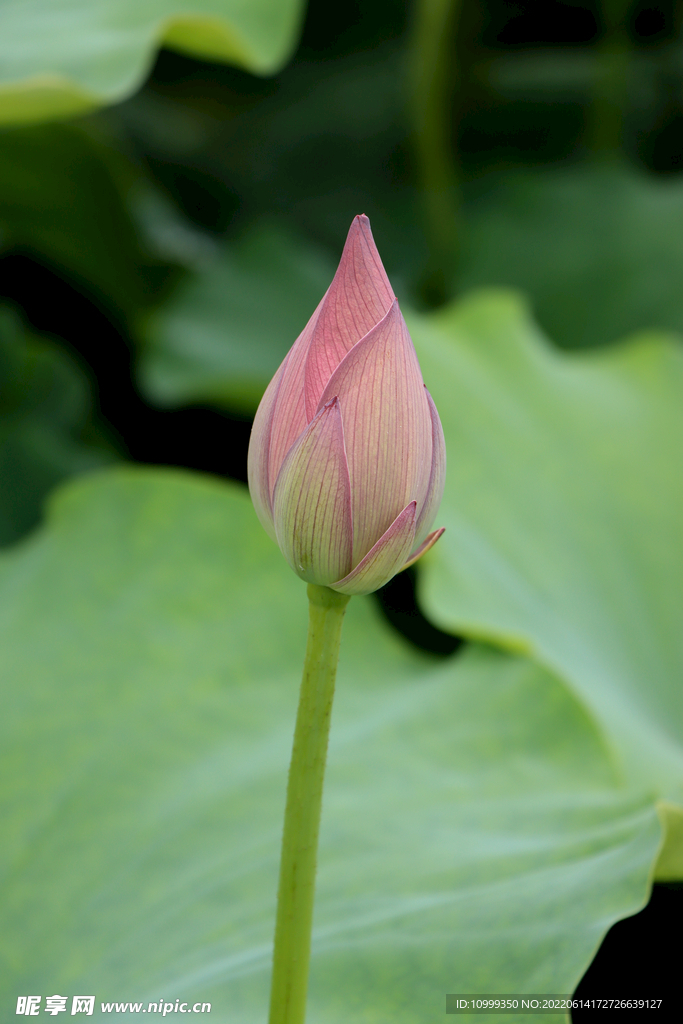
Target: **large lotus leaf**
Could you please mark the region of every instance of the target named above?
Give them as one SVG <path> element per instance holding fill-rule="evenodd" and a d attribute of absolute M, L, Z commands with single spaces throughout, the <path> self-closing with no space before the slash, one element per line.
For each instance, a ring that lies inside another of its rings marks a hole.
<path fill-rule="evenodd" d="M 501 179 L 485 179 L 472 185 L 465 211 L 460 286 L 463 291 L 482 286 L 513 286 L 529 294 L 537 317 L 554 342 L 573 347 L 601 345 L 615 341 L 636 330 L 661 328 L 683 332 L 683 306 L 680 283 L 683 272 L 683 185 L 677 177 L 658 178 L 617 162 L 539 171 L 520 171 Z"/>
<path fill-rule="evenodd" d="M 683 803 L 683 543 L 683 352 L 675 338 L 645 334 L 621 345 L 583 355 L 555 350 L 537 330 L 520 298 L 507 293 L 481 293 L 430 316 L 409 319 L 426 380 L 441 413 L 450 460 L 445 495 L 437 523 L 447 530 L 426 567 L 423 596 L 430 615 L 443 626 L 524 649 L 567 681 L 606 736 L 624 776 L 651 785 L 676 807 Z M 683 849 L 678 850 L 678 872 L 683 875 Z"/>
<path fill-rule="evenodd" d="M 98 141 L 77 125 L 51 124 L 4 128 L 0 133 L 0 241 L 3 247 L 27 252 L 40 262 L 47 264 L 120 315 L 128 314 L 150 298 L 146 293 L 145 268 L 152 261 L 140 244 L 137 231 L 128 210 L 126 188 L 134 175 L 121 153 L 116 153 L 103 141 Z"/>
<path fill-rule="evenodd" d="M 89 384 L 82 371 L 62 350 L 48 340 L 27 334 L 13 311 L 0 306 L 0 545 L 11 543 L 33 528 L 40 519 L 43 500 L 48 492 L 66 477 L 92 469 L 112 460 L 115 456 L 94 428 L 91 416 L 91 400 Z"/>
<path fill-rule="evenodd" d="M 29 121 L 69 115 L 103 104 L 115 102 L 134 92 L 147 74 L 158 46 L 165 45 L 213 60 L 226 61 L 259 74 L 271 74 L 282 66 L 293 47 L 302 12 L 302 0 L 107 0 L 4 0 L 0 9 L 0 121 Z"/>
<path fill-rule="evenodd" d="M 259 225 L 221 252 L 220 256 L 190 275 L 149 321 L 138 373 L 141 388 L 151 401 L 165 406 L 199 401 L 209 401 L 255 412 L 264 389 L 322 297 L 335 271 L 324 254 L 275 225 Z"/>
<path fill-rule="evenodd" d="M 47 527 L 4 556 L 0 567 L 0 632 L 2 636 L 2 928 L 4 1004 L 13 1016 L 18 994 L 93 994 L 101 1000 L 211 1001 L 213 1019 L 238 1024 L 265 1020 L 281 815 L 306 626 L 305 589 L 259 526 L 244 489 L 181 472 L 125 468 L 73 482 L 52 501 Z M 417 1024 L 442 1018 L 446 992 L 570 992 L 611 923 L 642 906 L 661 835 L 651 795 L 621 782 L 597 728 L 575 696 L 547 671 L 522 657 L 474 645 L 449 661 L 415 653 L 378 618 L 375 604 L 354 598 L 347 613 L 334 714 L 322 830 L 312 969 L 310 1021 Z"/>

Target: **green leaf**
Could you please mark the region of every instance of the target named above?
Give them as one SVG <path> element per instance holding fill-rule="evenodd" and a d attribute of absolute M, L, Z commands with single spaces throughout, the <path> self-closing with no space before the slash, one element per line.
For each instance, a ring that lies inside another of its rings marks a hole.
<path fill-rule="evenodd" d="M 0 563 L 0 629 L 2 649 L 2 861 L 5 886 L 0 934 L 8 1006 L 20 993 L 90 993 L 102 1000 L 208 1000 L 221 1021 L 265 1020 L 278 853 L 286 776 L 306 630 L 305 590 L 262 530 L 243 489 L 180 472 L 124 468 L 74 482 L 52 502 L 48 526 Z M 310 1021 L 416 1024 L 443 1013 L 446 992 L 572 991 L 611 922 L 642 907 L 661 835 L 653 798 L 619 780 L 599 731 L 575 696 L 559 680 L 526 659 L 479 646 L 445 662 L 413 652 L 379 620 L 375 603 L 354 598 L 345 622 L 324 807 L 312 967 Z"/>
<path fill-rule="evenodd" d="M 149 71 L 158 46 L 164 45 L 211 60 L 226 61 L 258 74 L 272 74 L 285 63 L 294 45 L 302 13 L 301 0 L 135 0 L 11 0 L 5 0 L 0 11 L 0 122 L 34 121 L 76 114 L 103 104 L 114 103 L 136 91 Z"/>
<path fill-rule="evenodd" d="M 518 52 L 510 51 L 475 65 L 473 71 L 477 80 L 498 95 L 527 103 L 531 100 L 542 103 L 576 101 L 589 102 L 595 90 L 600 56 L 594 48 L 560 47 L 556 46 L 548 49 L 525 49 Z M 637 58 L 636 54 L 631 53 L 629 59 Z"/>
<path fill-rule="evenodd" d="M 275 371 L 325 293 L 334 272 L 325 255 L 276 225 L 264 224 L 251 229 L 243 238 L 224 249 L 218 258 L 187 278 L 165 305 L 148 322 L 144 332 L 146 340 L 138 370 L 139 385 L 152 402 L 162 405 L 175 405 L 197 401 L 208 401 L 253 412 Z"/>
<path fill-rule="evenodd" d="M 0 307 L 0 546 L 14 542 L 36 525 L 40 518 L 44 499 L 53 487 L 67 477 L 105 464 L 116 456 L 96 432 L 91 421 L 91 399 L 89 385 L 80 367 L 52 342 L 25 333 L 17 316 L 7 308 Z"/>
<path fill-rule="evenodd" d="M 496 182 L 487 179 L 472 186 L 465 210 L 466 224 L 459 287 L 464 291 L 483 286 L 512 286 L 528 294 L 539 322 L 553 340 L 568 347 L 586 347 L 614 342 L 636 330 L 659 328 L 683 332 L 683 305 L 680 282 L 683 271 L 683 186 L 675 176 L 657 178 L 619 163 L 513 173 Z"/>
<path fill-rule="evenodd" d="M 118 314 L 129 315 L 148 299 L 146 273 L 152 261 L 142 248 L 126 202 L 125 191 L 135 173 L 125 164 L 125 158 L 74 125 L 41 125 L 6 129 L 0 131 L 0 235 L 3 246 L 26 251 L 35 259 L 50 266 L 58 273 Z"/>
<path fill-rule="evenodd" d="M 683 305 L 680 282 L 683 271 L 683 188 L 678 181 L 655 179 L 621 165 L 516 173 L 493 185 L 490 181 L 469 188 L 459 285 L 464 290 L 483 285 L 511 285 L 525 290 L 544 329 L 563 347 L 590 347 L 616 341 L 628 332 L 656 327 L 683 332 Z M 148 350 L 143 354 L 139 381 L 151 400 L 164 405 L 203 401 L 253 409 L 279 362 L 315 308 L 333 273 L 333 259 L 320 259 L 316 250 L 280 229 L 260 227 L 227 250 L 222 259 L 199 268 L 150 324 Z M 237 138 L 229 155 L 246 161 L 246 167 L 228 166 L 245 190 L 284 157 L 291 161 L 299 131 L 309 145 L 313 113 L 329 116 L 328 85 L 340 85 L 333 75 L 320 96 L 311 88 L 305 93 L 309 119 L 295 126 L 296 93 L 287 111 L 278 106 L 273 123 L 257 108 L 237 121 Z M 383 254 L 386 242 L 397 266 L 410 270 L 411 254 L 398 248 L 386 223 L 375 232 Z M 401 296 L 406 279 L 392 273 L 392 280 Z M 183 138 L 179 124 L 171 119 L 170 137 Z M 402 224 L 403 239 L 416 240 L 408 222 Z M 395 70 L 388 60 L 381 75 L 395 79 Z M 267 177 L 268 193 L 273 193 L 274 179 Z M 255 155 L 250 155 L 254 137 L 259 140 Z M 346 83 L 356 81 L 349 65 Z M 279 93 L 267 102 L 283 103 Z M 291 205 L 302 201 L 293 192 Z M 282 327 L 276 317 L 283 310 Z"/>
<path fill-rule="evenodd" d="M 418 348 L 425 379 L 442 417 L 450 463 L 445 495 L 437 523 L 447 529 L 426 566 L 423 595 L 429 614 L 443 627 L 525 650 L 565 680 L 607 737 L 619 771 L 677 805 L 683 804 L 683 634 L 681 627 L 683 564 L 683 478 L 679 469 L 683 441 L 683 352 L 675 339 L 651 334 L 585 356 L 553 350 L 536 328 L 520 298 L 506 293 L 481 293 L 428 317 L 411 317 L 410 326 Z"/>
<path fill-rule="evenodd" d="M 274 83 L 215 74 L 210 66 L 198 65 L 181 80 L 165 83 L 157 78 L 128 101 L 112 109 L 110 115 L 159 172 L 174 194 L 181 194 L 184 182 L 200 182 L 218 201 L 213 210 L 224 226 L 238 196 L 243 220 L 275 217 L 292 224 L 307 237 L 330 249 L 332 266 L 336 266 L 351 220 L 363 210 L 369 215 L 393 284 L 398 287 L 398 275 L 409 278 L 422 264 L 424 243 L 409 186 L 396 164 L 408 143 L 404 112 L 405 50 L 392 39 L 364 52 L 335 56 L 326 51 L 325 60 L 295 60 Z M 229 131 L 226 136 L 224 115 L 229 116 Z"/>
<path fill-rule="evenodd" d="M 655 869 L 655 878 L 663 882 L 683 880 L 683 809 L 665 801 L 659 801 L 658 808 L 664 834 L 664 840 L 660 851 Z"/>

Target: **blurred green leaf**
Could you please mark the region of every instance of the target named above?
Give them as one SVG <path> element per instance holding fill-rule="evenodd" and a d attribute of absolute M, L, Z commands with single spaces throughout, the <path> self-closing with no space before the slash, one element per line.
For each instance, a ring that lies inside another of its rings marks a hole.
<path fill-rule="evenodd" d="M 104 464 L 115 457 L 102 438 L 98 438 L 90 421 L 90 389 L 81 369 L 56 345 L 25 333 L 17 316 L 7 308 L 0 307 L 0 546 L 15 541 L 36 525 L 40 518 L 44 499 L 48 492 L 64 478 Z"/>
<path fill-rule="evenodd" d="M 52 503 L 48 527 L 4 558 L 0 572 L 0 626 L 3 654 L 2 869 L 7 879 L 0 932 L 7 1000 L 23 992 L 95 993 L 98 1000 L 207 999 L 220 1020 L 255 1022 L 265 1019 L 281 815 L 306 628 L 305 591 L 263 532 L 244 490 L 184 473 L 126 468 L 73 483 Z M 570 691 L 547 671 L 519 657 L 476 646 L 445 662 L 414 653 L 380 621 L 374 603 L 356 598 L 349 608 L 341 657 L 322 830 L 311 986 L 311 1022 L 421 1022 L 443 1012 L 446 991 L 572 991 L 610 923 L 642 906 L 661 834 L 651 794 L 620 782 L 596 725 Z"/>
<path fill-rule="evenodd" d="M 618 165 L 515 174 L 508 179 L 471 186 L 459 285 L 464 289 L 486 284 L 513 285 L 525 290 L 543 327 L 564 347 L 590 347 L 616 341 L 628 332 L 654 327 L 683 331 L 683 301 L 679 282 L 683 273 L 683 186 L 676 181 L 655 179 Z M 227 247 L 223 259 L 207 261 L 155 316 L 146 333 L 149 342 L 140 365 L 140 383 L 152 400 L 166 405 L 202 400 L 253 409 L 277 365 L 313 311 L 333 275 L 333 260 L 320 255 L 314 246 L 283 231 L 263 227 Z M 389 248 L 395 262 L 406 270 L 411 263 L 394 238 Z M 405 278 L 391 273 L 400 295 L 407 291 Z M 401 227 L 404 245 L 412 236 L 407 220 Z M 268 146 L 268 129 L 262 126 L 255 134 Z M 376 233 L 383 251 L 387 233 L 382 226 Z"/>
<path fill-rule="evenodd" d="M 594 89 L 598 71 L 599 55 L 594 47 L 555 47 L 548 49 L 523 50 L 519 52 L 508 52 L 477 64 L 472 69 L 472 73 L 478 82 L 488 87 L 495 94 L 528 100 L 532 98 L 538 102 L 556 102 L 560 100 L 589 99 Z"/>
<path fill-rule="evenodd" d="M 185 280 L 168 302 L 150 319 L 145 329 L 146 341 L 137 372 L 141 388 L 150 400 L 162 406 L 207 401 L 254 412 L 271 377 L 325 293 L 335 270 L 324 253 L 303 242 L 281 227 L 264 224 L 250 230 L 242 239 L 225 248 L 221 255 Z"/>
<path fill-rule="evenodd" d="M 258 74 L 272 74 L 282 66 L 293 48 L 302 14 L 302 0 L 163 0 L 37 0 L 5 0 L 0 11 L 0 121 L 35 121 L 71 115 L 125 98 L 137 89 L 150 69 L 157 47 L 163 45 L 213 60 L 226 61 Z"/>
<path fill-rule="evenodd" d="M 112 109 L 111 115 L 133 139 L 175 196 L 182 191 L 182 183 L 197 175 L 217 191 L 222 186 L 226 202 L 232 211 L 239 196 L 241 217 L 246 221 L 277 217 L 337 254 L 355 214 L 366 212 L 382 242 L 382 254 L 394 280 L 397 271 L 410 274 L 424 256 L 415 248 L 424 244 L 416 218 L 413 192 L 407 169 L 408 127 L 404 112 L 405 51 L 392 40 L 352 56 L 299 59 L 268 83 L 247 76 L 217 75 L 211 67 L 196 66 L 171 81 L 155 79 L 129 101 Z"/>
<path fill-rule="evenodd" d="M 94 296 L 111 310 L 128 315 L 149 299 L 148 267 L 152 261 L 142 246 L 128 208 L 126 192 L 136 173 L 126 166 L 124 156 L 75 125 L 42 125 L 0 130 L 0 228 L 2 245 L 25 251 Z"/>
<path fill-rule="evenodd" d="M 666 801 L 660 801 L 657 806 L 664 832 L 664 842 L 656 864 L 656 877 L 661 882 L 680 881 L 683 877 L 683 809 Z"/>
<path fill-rule="evenodd" d="M 620 346 L 584 355 L 560 353 L 545 341 L 518 297 L 505 293 L 481 293 L 428 317 L 412 316 L 409 322 L 428 386 L 441 413 L 450 460 L 446 492 L 437 522 L 447 529 L 425 568 L 423 595 L 429 614 L 443 627 L 525 650 L 565 680 L 606 736 L 621 772 L 679 806 L 683 805 L 683 633 L 680 628 L 683 605 L 683 401 L 683 352 L 674 338 L 652 334 L 637 337 Z"/>
<path fill-rule="evenodd" d="M 683 273 L 683 185 L 678 178 L 656 178 L 619 163 L 513 173 L 499 180 L 485 179 L 474 184 L 465 210 L 467 221 L 459 286 L 463 291 L 482 286 L 513 286 L 529 294 L 535 314 L 554 342 L 571 347 L 603 345 L 639 329 L 662 328 L 683 332 L 683 299 L 680 284 Z"/>

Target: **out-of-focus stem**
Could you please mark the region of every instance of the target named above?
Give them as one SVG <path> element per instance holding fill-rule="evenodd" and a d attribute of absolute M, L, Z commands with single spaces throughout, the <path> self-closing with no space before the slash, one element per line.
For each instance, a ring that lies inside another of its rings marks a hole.
<path fill-rule="evenodd" d="M 597 51 L 596 74 L 592 102 L 588 113 L 587 140 L 590 151 L 598 157 L 615 156 L 622 150 L 625 115 L 628 98 L 628 81 L 632 48 L 627 29 L 626 20 L 631 4 L 626 0 L 602 0 L 602 15 L 604 34 Z"/>
<path fill-rule="evenodd" d="M 410 106 L 416 167 L 424 221 L 430 256 L 423 286 L 424 296 L 435 306 L 449 297 L 456 262 L 459 234 L 459 195 L 457 171 L 453 153 L 452 124 L 452 92 L 454 77 L 455 51 L 454 36 L 461 0 L 415 0 L 409 66 Z"/>
<path fill-rule="evenodd" d="M 282 845 L 270 1004 L 269 1024 L 303 1024 L 305 1018 L 317 858 L 318 838 L 330 722 L 343 619 L 349 598 L 328 588 L 310 584 L 308 588 L 309 606 L 309 631 L 289 775 Z"/>

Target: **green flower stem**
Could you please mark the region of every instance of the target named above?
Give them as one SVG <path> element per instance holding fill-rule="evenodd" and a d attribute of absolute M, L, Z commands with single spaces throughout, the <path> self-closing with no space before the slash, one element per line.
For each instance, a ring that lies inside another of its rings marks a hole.
<path fill-rule="evenodd" d="M 425 298 L 433 305 L 441 304 L 450 296 L 451 284 L 456 262 L 460 219 L 458 178 L 453 152 L 453 125 L 452 94 L 455 76 L 455 30 L 460 11 L 460 0 L 415 0 L 410 56 L 410 105 L 416 165 L 425 228 L 430 251 L 430 260 L 423 283 Z"/>
<path fill-rule="evenodd" d="M 305 1018 L 320 816 L 330 722 L 344 613 L 350 598 L 325 587 L 310 584 L 308 588 L 309 606 L 309 630 L 289 774 L 281 855 L 269 1024 L 303 1024 Z"/>

